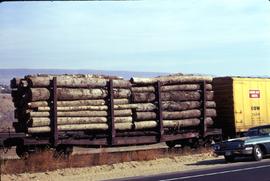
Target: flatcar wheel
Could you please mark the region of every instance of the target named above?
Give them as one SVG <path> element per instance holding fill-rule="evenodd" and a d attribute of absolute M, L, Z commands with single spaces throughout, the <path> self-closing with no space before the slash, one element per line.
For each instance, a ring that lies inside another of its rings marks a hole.
<path fill-rule="evenodd" d="M 70 156 L 73 152 L 73 146 L 68 146 L 67 148 L 66 146 L 65 153 L 66 155 Z"/>
<path fill-rule="evenodd" d="M 200 147 L 200 141 L 197 139 L 192 139 L 191 143 L 190 141 L 190 146 L 192 149 L 196 149 Z"/>
<path fill-rule="evenodd" d="M 36 147 L 36 152 L 45 152 L 50 150 L 50 146 L 48 145 L 44 145 L 42 146 Z"/>
<path fill-rule="evenodd" d="M 170 148 L 174 148 L 176 144 L 174 141 L 166 141 L 166 145 Z"/>
<path fill-rule="evenodd" d="M 23 159 L 27 159 L 28 158 L 30 154 L 29 149 L 27 146 L 17 146 L 16 149 L 16 153 L 19 157 Z"/>
<path fill-rule="evenodd" d="M 57 147 L 56 146 L 55 152 L 55 156 L 58 157 L 68 157 L 72 154 L 73 150 L 73 146 L 67 146 L 61 145 Z"/>

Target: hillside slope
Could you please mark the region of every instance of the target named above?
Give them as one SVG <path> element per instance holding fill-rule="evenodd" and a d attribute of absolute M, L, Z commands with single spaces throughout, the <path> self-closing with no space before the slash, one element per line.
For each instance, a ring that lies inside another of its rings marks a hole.
<path fill-rule="evenodd" d="M 14 108 L 11 96 L 10 94 L 0 94 L 0 131 L 8 131 L 8 128 L 12 128 L 12 123 L 14 120 Z"/>

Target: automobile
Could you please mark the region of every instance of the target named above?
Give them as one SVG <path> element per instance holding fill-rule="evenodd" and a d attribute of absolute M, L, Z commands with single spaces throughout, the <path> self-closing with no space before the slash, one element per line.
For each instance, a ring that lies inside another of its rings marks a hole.
<path fill-rule="evenodd" d="M 244 136 L 245 137 L 241 137 L 220 142 L 213 145 L 214 153 L 219 156 L 219 155 L 223 155 L 225 159 L 227 162 L 231 162 L 235 161 L 235 158 L 238 157 L 246 156 L 250 156 L 256 161 L 258 161 L 262 159 L 265 155 L 270 154 L 270 125 L 262 125 L 264 126 L 260 126 L 254 127 L 249 129 Z"/>

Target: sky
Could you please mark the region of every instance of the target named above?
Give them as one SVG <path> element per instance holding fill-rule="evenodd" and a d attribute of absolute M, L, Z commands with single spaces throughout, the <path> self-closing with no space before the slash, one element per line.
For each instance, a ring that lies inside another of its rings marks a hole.
<path fill-rule="evenodd" d="M 44 68 L 67 69 L 125 70 L 130 71 L 181 73 L 194 73 L 216 75 L 263 76 L 270 76 L 270 2 L 265 0 L 150 0 L 145 1 L 83 2 L 6 2 L 0 3 L 0 68 L 33 68 L 40 69 Z"/>

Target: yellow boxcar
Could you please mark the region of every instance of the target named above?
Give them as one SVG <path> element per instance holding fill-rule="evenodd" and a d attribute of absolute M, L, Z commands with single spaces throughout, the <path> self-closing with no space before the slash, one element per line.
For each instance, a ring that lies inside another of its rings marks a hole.
<path fill-rule="evenodd" d="M 218 77 L 214 79 L 213 84 L 215 99 L 217 105 L 217 109 L 216 126 L 222 128 L 224 135 L 228 137 L 234 137 L 240 135 L 246 131 L 251 127 L 268 124 L 270 124 L 270 78 L 256 78 L 234 77 Z"/>

